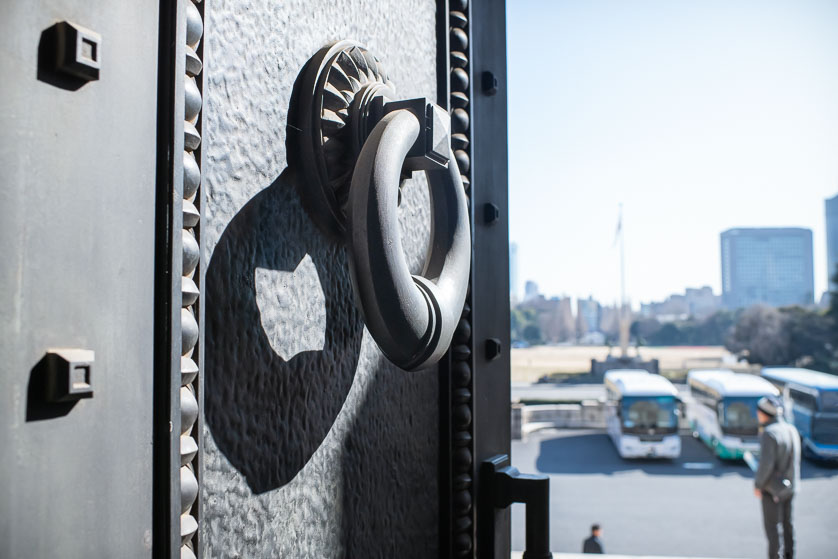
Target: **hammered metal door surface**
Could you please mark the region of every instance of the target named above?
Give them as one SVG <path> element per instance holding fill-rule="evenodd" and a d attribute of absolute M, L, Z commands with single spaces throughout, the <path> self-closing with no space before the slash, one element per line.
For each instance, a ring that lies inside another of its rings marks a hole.
<path fill-rule="evenodd" d="M 152 533 L 152 386 L 158 3 L 149 1 L 109 2 L 59 1 L 3 2 L 0 11 L 0 233 L 0 382 L 0 556 L 12 558 L 151 557 Z M 66 19 L 100 34 L 100 79 L 78 86 L 51 77 L 38 62 L 42 32 Z M 82 348 L 96 352 L 90 378 L 95 395 L 71 405 L 45 404 L 35 387 L 38 364 L 49 348 Z"/>
<path fill-rule="evenodd" d="M 307 60 L 324 46 L 341 39 L 353 39 L 365 45 L 385 66 L 400 98 L 436 97 L 436 3 L 432 0 L 413 1 L 275 2 L 217 0 L 207 3 L 205 35 L 204 158 L 206 278 L 205 409 L 202 544 L 203 557 L 305 557 L 425 558 L 438 556 L 438 371 L 434 368 L 409 374 L 387 362 L 365 329 L 353 295 L 345 246 L 325 237 L 303 209 L 298 192 L 300 178 L 289 174 L 286 145 L 289 104 L 294 83 Z M 404 250 L 412 272 L 420 273 L 430 233 L 428 196 L 424 177 L 405 182 L 400 217 Z"/>

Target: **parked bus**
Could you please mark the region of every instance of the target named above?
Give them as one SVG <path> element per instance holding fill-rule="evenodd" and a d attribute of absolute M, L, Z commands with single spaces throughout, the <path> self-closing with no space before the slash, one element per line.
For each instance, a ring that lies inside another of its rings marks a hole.
<path fill-rule="evenodd" d="M 687 417 L 694 435 L 702 440 L 720 459 L 741 459 L 746 451 L 759 452 L 758 432 L 757 403 L 760 398 L 769 395 L 779 396 L 778 390 L 769 382 L 755 375 L 739 373 L 724 369 L 711 369 L 709 370 L 691 370 L 688 374 L 688 383 L 692 402 L 687 405 Z"/>
<path fill-rule="evenodd" d="M 838 460 L 838 376 L 800 368 L 763 368 L 762 376 L 783 392 L 787 420 L 795 425 L 801 436 L 804 455 L 821 459 Z"/>
<path fill-rule="evenodd" d="M 680 455 L 681 445 L 678 429 L 679 403 L 678 392 L 666 378 L 643 370 L 620 369 L 607 371 L 604 382 L 608 399 L 607 412 L 607 426 L 608 432 L 620 456 L 626 458 L 654 457 L 659 458 L 676 458 Z"/>

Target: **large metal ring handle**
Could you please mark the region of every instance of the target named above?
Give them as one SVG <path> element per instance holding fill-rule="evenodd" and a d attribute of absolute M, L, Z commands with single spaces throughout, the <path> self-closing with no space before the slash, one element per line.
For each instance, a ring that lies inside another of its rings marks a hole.
<path fill-rule="evenodd" d="M 446 168 L 426 171 L 430 193 L 432 222 L 430 243 L 422 276 L 412 276 L 409 272 L 402 246 L 397 210 L 400 178 L 407 154 L 420 133 L 420 122 L 409 110 L 397 110 L 387 114 L 377 123 L 362 147 L 352 176 L 348 207 L 350 268 L 354 290 L 368 330 L 388 359 L 406 370 L 416 370 L 436 363 L 448 349 L 461 314 L 466 294 L 470 269 L 470 228 L 466 198 L 456 162 L 450 161 Z"/>

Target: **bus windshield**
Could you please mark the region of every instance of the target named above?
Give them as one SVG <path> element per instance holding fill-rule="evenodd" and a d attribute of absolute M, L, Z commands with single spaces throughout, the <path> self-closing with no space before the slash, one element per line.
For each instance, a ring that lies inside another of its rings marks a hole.
<path fill-rule="evenodd" d="M 723 414 L 722 429 L 725 434 L 756 436 L 758 432 L 757 405 L 758 398 L 725 398 L 723 401 Z"/>
<path fill-rule="evenodd" d="M 643 397 L 639 395 L 630 397 L 623 397 L 621 402 L 622 414 L 623 432 L 630 433 L 656 434 L 661 433 L 673 433 L 677 431 L 676 403 L 674 396 Z"/>

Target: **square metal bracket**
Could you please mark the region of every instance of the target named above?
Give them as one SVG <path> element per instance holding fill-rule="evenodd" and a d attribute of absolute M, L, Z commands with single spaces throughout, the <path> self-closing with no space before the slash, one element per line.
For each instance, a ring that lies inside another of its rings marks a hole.
<path fill-rule="evenodd" d="M 46 381 L 46 400 L 52 402 L 64 402 L 73 401 L 83 398 L 89 398 L 93 397 L 92 372 L 95 354 L 92 350 L 69 348 L 56 348 L 48 351 L 47 356 L 48 375 Z"/>
<path fill-rule="evenodd" d="M 56 70 L 89 81 L 98 80 L 101 66 L 101 46 L 102 38 L 98 33 L 76 24 L 68 21 L 62 21 L 56 25 L 57 38 L 56 45 Z"/>
<path fill-rule="evenodd" d="M 398 110 L 407 110 L 414 114 L 420 123 L 420 130 L 418 138 L 409 151 L 405 161 L 404 171 L 410 171 L 431 170 L 443 168 L 447 168 L 450 157 L 450 117 L 445 110 L 424 98 L 388 102 L 383 105 L 383 115 Z"/>

